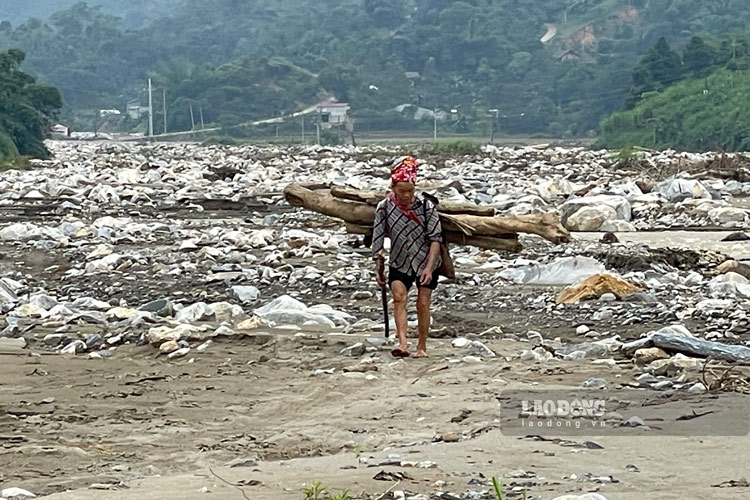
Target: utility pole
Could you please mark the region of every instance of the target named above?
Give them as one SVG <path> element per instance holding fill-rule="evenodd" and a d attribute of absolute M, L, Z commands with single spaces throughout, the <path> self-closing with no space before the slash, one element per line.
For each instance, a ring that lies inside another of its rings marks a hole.
<path fill-rule="evenodd" d="M 320 136 L 321 118 L 320 110 L 319 112 L 316 121 L 315 126 L 316 124 L 316 133 L 317 145 L 321 144 Z"/>
<path fill-rule="evenodd" d="M 149 95 L 148 100 L 149 125 L 149 137 L 153 137 L 153 114 L 152 91 L 152 86 L 151 77 L 148 80 L 148 91 Z"/>
<path fill-rule="evenodd" d="M 167 132 L 167 116 L 166 95 L 166 89 L 167 88 L 163 89 L 163 122 L 164 134 L 168 133 Z"/>
<path fill-rule="evenodd" d="M 489 110 L 491 114 L 490 133 L 490 144 L 492 144 L 494 140 L 494 130 L 495 122 L 497 119 L 499 115 L 499 109 L 494 108 Z"/>
<path fill-rule="evenodd" d="M 304 115 L 302 115 L 301 120 L 302 141 L 303 146 L 306 142 L 305 138 Z"/>
<path fill-rule="evenodd" d="M 204 126 L 204 122 L 202 110 L 202 103 L 199 107 L 200 120 L 201 124 L 201 129 L 202 131 L 205 127 Z"/>
<path fill-rule="evenodd" d="M 433 108 L 434 127 L 433 136 L 433 140 L 435 144 L 437 141 L 437 108 Z"/>
<path fill-rule="evenodd" d="M 191 130 L 195 130 L 195 124 L 193 110 L 192 103 L 189 104 L 190 110 L 191 122 L 192 126 Z"/>

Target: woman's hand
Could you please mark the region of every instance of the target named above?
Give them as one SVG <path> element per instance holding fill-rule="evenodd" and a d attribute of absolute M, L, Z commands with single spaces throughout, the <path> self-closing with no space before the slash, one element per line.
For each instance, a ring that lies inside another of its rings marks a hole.
<path fill-rule="evenodd" d="M 381 257 L 376 260 L 376 269 L 375 276 L 377 284 L 382 288 L 386 287 L 385 270 L 385 264 L 384 259 Z"/>
<path fill-rule="evenodd" d="M 420 283 L 421 285 L 425 285 L 429 284 L 432 280 L 432 272 L 429 267 L 426 267 L 422 272 L 420 276 Z"/>
<path fill-rule="evenodd" d="M 382 288 L 386 287 L 385 286 L 385 277 L 384 273 L 380 271 L 376 271 L 375 276 L 377 284 Z"/>

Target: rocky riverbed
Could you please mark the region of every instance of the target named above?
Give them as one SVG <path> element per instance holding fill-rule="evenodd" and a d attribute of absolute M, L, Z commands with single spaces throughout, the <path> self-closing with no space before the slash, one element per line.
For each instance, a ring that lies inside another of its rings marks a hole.
<path fill-rule="evenodd" d="M 388 183 L 387 159 L 399 153 L 385 149 L 319 148 L 203 147 L 191 144 L 49 143 L 55 157 L 28 171 L 5 171 L 0 179 L 0 381 L 0 498 L 14 498 L 188 498 L 305 498 L 302 489 L 316 480 L 358 498 L 493 499 L 491 476 L 498 476 L 508 498 L 548 499 L 745 498 L 749 492 L 742 461 L 750 415 L 729 425 L 720 419 L 747 402 L 748 371 L 744 366 L 750 340 L 750 244 L 748 237 L 750 185 L 744 159 L 705 154 L 647 153 L 626 163 L 603 151 L 555 148 L 485 148 L 480 156 L 455 158 L 425 155 L 419 184 L 443 199 L 494 206 L 500 215 L 555 212 L 575 237 L 570 244 L 555 246 L 537 237 L 522 236 L 523 252 L 513 255 L 468 247 L 452 248 L 458 279 L 437 288 L 429 360 L 394 360 L 383 334 L 383 316 L 369 254 L 360 236 L 347 235 L 338 221 L 289 207 L 283 199 L 283 186 L 299 181 L 384 191 Z M 583 389 L 602 392 L 609 403 L 625 397 L 640 401 L 598 415 L 613 431 L 604 436 L 582 430 L 572 435 L 508 432 L 507 391 Z M 638 290 L 623 296 L 605 290 L 575 304 L 558 303 L 559 292 L 594 275 L 614 276 Z M 718 420 L 697 428 L 689 425 L 715 416 Z M 642 407 L 664 408 L 657 417 Z"/>

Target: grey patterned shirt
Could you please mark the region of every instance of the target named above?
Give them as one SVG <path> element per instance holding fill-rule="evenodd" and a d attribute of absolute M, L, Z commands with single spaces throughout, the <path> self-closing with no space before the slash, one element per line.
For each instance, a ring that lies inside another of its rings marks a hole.
<path fill-rule="evenodd" d="M 418 195 L 411 209 L 420 222 L 413 221 L 387 197 L 377 205 L 373 231 L 372 251 L 374 260 L 384 255 L 384 240 L 387 235 L 391 238 L 391 244 L 389 259 L 389 266 L 405 274 L 419 276 L 427 264 L 431 242 L 442 242 L 442 230 L 437 210 L 433 203 L 425 199 L 422 195 Z M 438 253 L 432 272 L 440 265 L 441 261 Z"/>

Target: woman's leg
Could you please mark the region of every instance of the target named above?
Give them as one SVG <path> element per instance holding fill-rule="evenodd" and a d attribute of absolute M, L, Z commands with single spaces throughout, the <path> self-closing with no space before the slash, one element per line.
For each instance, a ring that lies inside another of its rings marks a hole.
<path fill-rule="evenodd" d="M 408 353 L 407 334 L 407 330 L 408 326 L 407 321 L 407 314 L 406 307 L 408 291 L 405 285 L 400 281 L 396 280 L 391 282 L 391 288 L 394 305 L 394 316 L 399 344 L 399 349 Z"/>
<path fill-rule="evenodd" d="M 418 340 L 416 357 L 427 357 L 427 351 L 426 344 L 431 321 L 430 306 L 432 291 L 431 289 L 424 287 L 419 287 L 417 301 L 418 327 L 419 338 Z"/>

